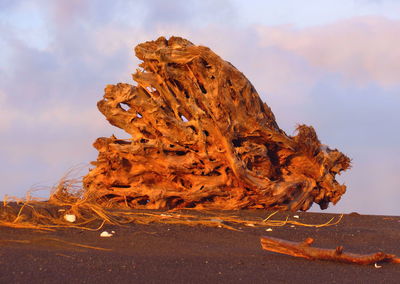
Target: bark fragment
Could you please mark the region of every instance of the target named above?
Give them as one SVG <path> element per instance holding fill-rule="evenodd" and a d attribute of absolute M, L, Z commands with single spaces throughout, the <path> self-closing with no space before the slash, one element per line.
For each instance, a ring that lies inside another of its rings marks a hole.
<path fill-rule="evenodd" d="M 194 45 L 187 40 L 177 37 L 161 38 L 140 44 L 135 49 L 136 56 L 143 61 L 133 77 L 137 86 L 122 83 L 106 86 L 104 98 L 98 102 L 98 108 L 111 124 L 124 130 L 133 137 L 127 140 L 118 139 L 114 136 L 98 138 L 93 146 L 100 152 L 94 167 L 83 180 L 86 194 L 105 206 L 127 206 L 133 208 L 163 209 L 168 208 L 229 209 L 252 208 L 273 208 L 283 210 L 308 210 L 315 201 L 324 209 L 330 202 L 336 203 L 347 188 L 335 180 L 335 175 L 350 167 L 350 159 L 343 154 L 320 143 L 312 126 L 299 125 L 296 136 L 291 137 L 280 129 L 270 108 L 262 102 L 254 87 L 241 72 L 206 47 Z"/>
<path fill-rule="evenodd" d="M 396 258 L 396 256 L 392 254 L 387 254 L 382 252 L 378 252 L 374 254 L 364 255 L 365 254 L 343 253 L 343 246 L 339 246 L 335 249 L 328 249 L 309 247 L 315 240 L 312 238 L 308 238 L 303 242 L 293 242 L 277 238 L 269 237 L 261 237 L 261 244 L 263 249 L 266 250 L 283 254 L 304 258 L 311 260 L 328 260 L 347 263 L 352 263 L 365 265 L 372 264 L 379 262 L 387 262 L 400 263 L 400 258 Z"/>

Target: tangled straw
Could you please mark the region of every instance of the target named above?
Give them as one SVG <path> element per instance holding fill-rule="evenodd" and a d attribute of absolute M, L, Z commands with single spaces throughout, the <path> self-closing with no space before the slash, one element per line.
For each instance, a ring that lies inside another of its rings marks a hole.
<path fill-rule="evenodd" d="M 120 226 L 131 223 L 143 224 L 158 223 L 176 225 L 185 225 L 192 226 L 201 225 L 209 227 L 218 227 L 237 231 L 241 231 L 241 226 L 262 227 L 293 225 L 308 227 L 323 227 L 336 225 L 342 220 L 343 214 L 335 221 L 336 216 L 321 224 L 309 224 L 291 220 L 287 217 L 283 220 L 275 220 L 271 218 L 279 211 L 273 212 L 265 218 L 244 218 L 225 211 L 203 211 L 190 209 L 163 211 L 141 210 L 136 210 L 120 208 L 109 208 L 102 206 L 95 202 L 87 195 L 82 194 L 80 183 L 80 179 L 69 179 L 64 177 L 55 188 L 48 201 L 39 201 L 27 198 L 25 201 L 12 202 L 8 200 L 4 200 L 0 210 L 0 226 L 15 228 L 21 228 L 51 231 L 62 228 L 73 228 L 85 230 L 98 231 L 106 224 L 116 225 Z M 71 223 L 64 219 L 64 214 L 75 214 L 77 222 Z"/>

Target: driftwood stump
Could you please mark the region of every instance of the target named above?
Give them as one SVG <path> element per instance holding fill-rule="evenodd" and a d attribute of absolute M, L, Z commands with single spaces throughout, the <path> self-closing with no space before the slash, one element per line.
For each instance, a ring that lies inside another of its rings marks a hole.
<path fill-rule="evenodd" d="M 262 102 L 254 87 L 241 72 L 206 47 L 194 45 L 187 40 L 174 36 L 168 40 L 162 37 L 156 40 L 139 44 L 135 49 L 136 56 L 144 62 L 133 76 L 137 86 L 122 83 L 106 86 L 104 97 L 97 106 L 111 124 L 124 130 L 133 137 L 127 141 L 114 137 L 97 139 L 93 146 L 100 152 L 94 167 L 84 179 L 85 194 L 105 206 L 127 206 L 133 208 L 166 209 L 176 208 L 221 209 L 261 208 L 288 210 L 308 210 L 315 201 L 325 210 L 329 202 L 336 203 L 346 189 L 335 180 L 335 175 L 350 167 L 350 159 L 337 150 L 333 150 L 320 143 L 313 128 L 305 125 L 298 126 L 296 136 L 288 136 L 280 129 L 270 108 Z"/>

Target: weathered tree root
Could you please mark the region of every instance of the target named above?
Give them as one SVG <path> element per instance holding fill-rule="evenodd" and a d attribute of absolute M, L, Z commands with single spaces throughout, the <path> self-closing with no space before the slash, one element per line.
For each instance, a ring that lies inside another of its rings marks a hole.
<path fill-rule="evenodd" d="M 374 254 L 367 255 L 348 253 L 343 253 L 343 247 L 339 246 L 335 249 L 326 249 L 310 247 L 314 240 L 313 238 L 308 238 L 303 242 L 294 242 L 272 237 L 265 237 L 261 237 L 262 249 L 270 251 L 288 255 L 305 258 L 311 260 L 327 260 L 346 263 L 351 263 L 364 265 L 373 264 L 379 262 L 385 262 L 400 263 L 400 258 L 398 258 L 392 254 L 387 254 L 382 252 L 378 252 Z"/>
<path fill-rule="evenodd" d="M 104 206 L 126 206 L 132 208 L 165 209 L 177 208 L 218 209 L 262 208 L 285 210 L 308 210 L 315 201 L 324 210 L 330 202 L 335 204 L 347 188 L 335 180 L 335 175 L 350 167 L 350 159 L 337 150 L 333 150 L 320 143 L 313 127 L 300 125 L 296 136 L 288 136 L 280 129 L 270 108 L 262 101 L 254 88 L 244 75 L 228 62 L 224 61 L 207 47 L 197 46 L 182 38 L 172 37 L 168 40 L 162 37 L 155 41 L 151 41 L 140 44 L 135 48 L 136 56 L 144 61 L 132 78 L 137 82 L 136 86 L 123 83 L 106 86 L 104 98 L 98 102 L 98 107 L 110 123 L 132 135 L 132 139 L 98 138 L 94 144 L 99 153 L 95 166 L 83 180 L 86 195 Z"/>

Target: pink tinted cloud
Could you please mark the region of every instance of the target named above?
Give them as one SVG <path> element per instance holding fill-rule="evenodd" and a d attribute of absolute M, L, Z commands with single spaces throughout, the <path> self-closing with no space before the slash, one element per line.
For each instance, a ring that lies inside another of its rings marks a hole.
<path fill-rule="evenodd" d="M 52 23 L 63 26 L 68 25 L 73 25 L 78 18 L 84 18 L 88 16 L 88 10 L 90 1 L 84 0 L 76 0 L 60 1 L 56 1 L 40 0 L 40 1 L 45 9 L 48 9 L 49 17 L 53 20 Z"/>
<path fill-rule="evenodd" d="M 7 98 L 5 94 L 1 89 L 0 92 L 0 133 L 9 129 L 13 120 L 15 115 L 14 112 L 9 110 L 7 104 Z"/>
<path fill-rule="evenodd" d="M 343 20 L 327 25 L 295 30 L 292 26 L 281 26 L 273 27 L 261 26 L 257 27 L 262 46 L 272 46 L 282 48 L 302 57 L 311 64 L 331 72 L 336 72 L 348 80 L 363 85 L 374 82 L 384 87 L 389 87 L 399 85 L 400 59 L 400 21 L 374 16 L 369 16 Z"/>

